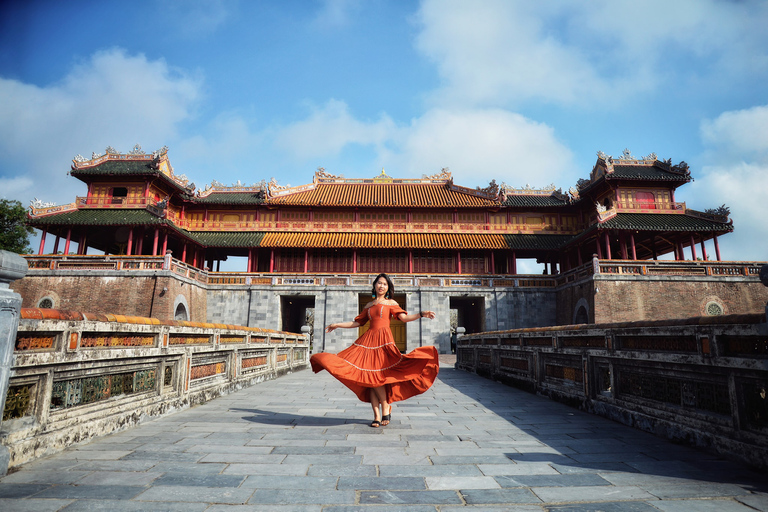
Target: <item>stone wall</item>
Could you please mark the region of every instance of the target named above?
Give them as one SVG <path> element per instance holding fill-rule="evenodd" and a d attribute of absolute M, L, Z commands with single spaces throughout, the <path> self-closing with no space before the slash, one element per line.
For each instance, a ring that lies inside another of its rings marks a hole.
<path fill-rule="evenodd" d="M 9 401 L 0 433 L 0 446 L 9 449 L 11 467 L 60 450 L 70 445 L 132 426 L 149 418 L 192 406 L 241 388 L 308 367 L 309 349 L 307 336 L 269 330 L 217 324 L 167 321 L 162 323 L 155 319 L 40 309 L 21 309 L 21 320 L 15 340 L 8 395 Z"/>
<path fill-rule="evenodd" d="M 436 320 L 407 323 L 407 351 L 425 344 L 436 345 L 441 353 L 449 353 L 451 303 L 478 299 L 483 305 L 471 312 L 476 330 L 485 331 L 570 324 L 689 317 L 703 315 L 759 312 L 768 299 L 768 290 L 760 284 L 757 274 L 760 263 L 722 262 L 627 261 L 596 260 L 566 273 L 550 276 L 442 276 L 394 275 L 396 291 L 406 297 L 403 306 L 407 311 L 434 310 L 437 316 Z M 315 304 L 313 351 L 338 352 L 356 340 L 356 330 L 343 330 L 326 337 L 323 330 L 328 323 L 352 320 L 359 312 L 359 296 L 369 296 L 373 275 L 305 275 L 204 273 L 169 258 L 150 258 L 74 256 L 27 256 L 32 265 L 27 277 L 11 285 L 24 299 L 23 307 L 37 307 L 42 298 L 50 298 L 54 308 L 173 318 L 178 304 L 183 304 L 193 320 L 284 330 L 284 301 L 293 296 Z M 106 264 L 115 270 L 103 270 Z"/>
<path fill-rule="evenodd" d="M 714 451 L 768 470 L 768 400 L 765 393 L 768 388 L 768 325 L 765 313 L 749 315 L 731 315 L 670 320 L 523 329 L 477 334 L 458 338 L 457 368 L 558 400 L 573 406 L 658 435 Z"/>

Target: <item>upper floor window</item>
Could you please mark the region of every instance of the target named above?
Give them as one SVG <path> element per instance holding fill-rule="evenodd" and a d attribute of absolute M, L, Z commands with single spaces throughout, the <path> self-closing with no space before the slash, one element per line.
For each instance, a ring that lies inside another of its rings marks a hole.
<path fill-rule="evenodd" d="M 656 209 L 655 200 L 655 195 L 651 192 L 639 191 L 635 193 L 635 200 L 642 209 Z"/>

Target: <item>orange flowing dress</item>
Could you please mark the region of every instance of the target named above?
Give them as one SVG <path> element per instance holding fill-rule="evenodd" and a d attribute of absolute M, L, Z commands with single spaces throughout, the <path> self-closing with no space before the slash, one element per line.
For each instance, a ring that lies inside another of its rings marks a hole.
<path fill-rule="evenodd" d="M 397 348 L 390 327 L 390 318 L 406 312 L 397 305 L 376 304 L 364 310 L 355 320 L 358 324 L 363 325 L 370 320 L 370 328 L 349 347 L 336 354 L 328 353 L 316 353 L 309 359 L 314 373 L 326 370 L 343 384 L 355 393 L 362 402 L 371 402 L 369 388 L 385 386 L 387 402 L 392 403 L 423 393 L 431 387 L 439 371 L 438 352 L 434 346 L 419 347 L 407 354 L 401 354 Z"/>

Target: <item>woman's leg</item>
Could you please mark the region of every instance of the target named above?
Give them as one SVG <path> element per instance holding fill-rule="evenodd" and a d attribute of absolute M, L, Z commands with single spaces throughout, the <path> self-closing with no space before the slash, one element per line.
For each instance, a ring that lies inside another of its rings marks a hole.
<path fill-rule="evenodd" d="M 373 409 L 374 415 L 374 422 L 381 422 L 381 417 L 380 406 L 381 402 L 379 396 L 379 395 L 376 391 L 377 388 L 370 388 L 370 393 L 371 405 Z"/>
<path fill-rule="evenodd" d="M 383 417 L 389 415 L 391 412 L 391 408 L 388 404 L 386 400 L 386 390 L 384 386 L 380 386 L 382 387 L 372 388 L 372 392 L 371 396 L 376 396 L 377 400 L 381 405 L 381 409 L 382 419 L 381 423 L 383 427 L 389 423 L 389 419 L 383 419 Z"/>

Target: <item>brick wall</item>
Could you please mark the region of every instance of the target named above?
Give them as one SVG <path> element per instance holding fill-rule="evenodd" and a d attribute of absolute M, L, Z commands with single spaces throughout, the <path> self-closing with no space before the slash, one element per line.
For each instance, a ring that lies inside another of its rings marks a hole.
<path fill-rule="evenodd" d="M 717 304 L 724 314 L 762 313 L 768 300 L 768 288 L 762 285 L 756 277 L 732 277 L 715 279 L 671 276 L 660 278 L 638 278 L 601 275 L 595 277 L 594 283 L 596 290 L 594 294 L 594 322 L 598 323 L 643 320 L 657 320 L 677 318 L 684 318 L 707 315 L 706 306 L 712 303 Z"/>
<path fill-rule="evenodd" d="M 118 275 L 114 272 L 109 273 L 102 271 L 88 271 L 76 274 L 36 276 L 33 274 L 12 283 L 11 288 L 22 296 L 24 308 L 37 307 L 41 299 L 48 297 L 52 300 L 55 309 L 150 317 L 162 319 L 174 319 L 174 306 L 182 296 L 188 307 L 189 321 L 206 322 L 207 298 L 207 291 L 193 281 L 177 277 L 169 272 L 147 273 L 133 272 L 128 275 Z"/>

